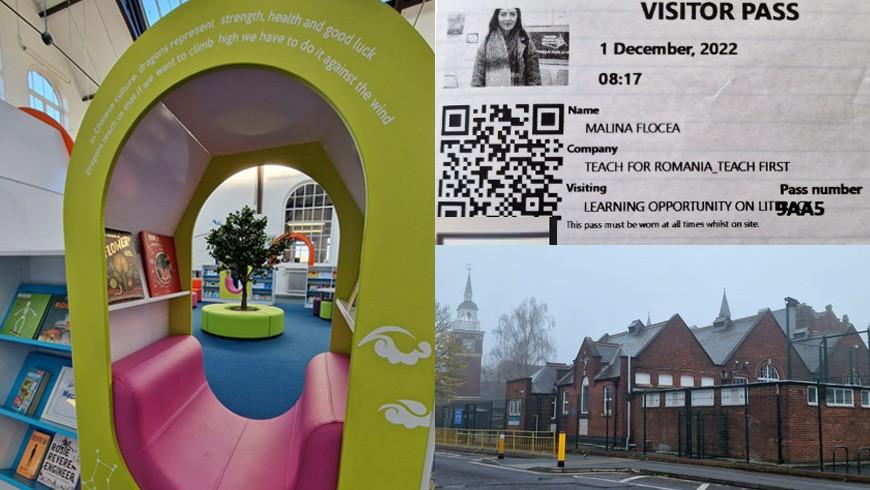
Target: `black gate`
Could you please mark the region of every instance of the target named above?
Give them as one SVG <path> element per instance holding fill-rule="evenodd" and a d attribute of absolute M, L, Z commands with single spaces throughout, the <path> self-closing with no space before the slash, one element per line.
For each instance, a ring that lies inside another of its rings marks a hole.
<path fill-rule="evenodd" d="M 723 457 L 728 457 L 728 420 L 726 415 L 721 413 L 704 413 L 688 411 L 679 411 L 678 419 L 679 455 L 683 457 L 699 458 L 699 459 Z"/>

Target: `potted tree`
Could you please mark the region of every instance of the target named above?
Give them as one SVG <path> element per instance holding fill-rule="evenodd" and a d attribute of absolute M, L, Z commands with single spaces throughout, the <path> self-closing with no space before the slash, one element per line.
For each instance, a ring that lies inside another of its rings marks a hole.
<path fill-rule="evenodd" d="M 284 248 L 284 241 L 271 244 L 267 244 L 266 228 L 268 219 L 264 216 L 258 218 L 248 205 L 240 210 L 230 213 L 222 225 L 210 231 L 206 237 L 208 251 L 217 262 L 219 271 L 228 271 L 236 281 L 241 282 L 241 306 L 233 308 L 242 311 L 256 310 L 256 307 L 249 307 L 247 303 L 247 285 L 254 275 L 265 273 L 276 255 Z"/>

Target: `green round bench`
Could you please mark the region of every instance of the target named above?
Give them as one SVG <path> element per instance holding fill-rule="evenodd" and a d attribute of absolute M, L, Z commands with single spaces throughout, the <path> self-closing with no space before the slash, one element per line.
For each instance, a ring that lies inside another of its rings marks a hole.
<path fill-rule="evenodd" d="M 239 311 L 231 309 L 240 305 L 238 304 L 211 304 L 203 307 L 201 311 L 201 327 L 204 332 L 223 337 L 249 339 L 257 339 L 273 337 L 283 334 L 284 329 L 284 311 L 280 308 L 267 305 L 255 305 L 256 311 Z"/>

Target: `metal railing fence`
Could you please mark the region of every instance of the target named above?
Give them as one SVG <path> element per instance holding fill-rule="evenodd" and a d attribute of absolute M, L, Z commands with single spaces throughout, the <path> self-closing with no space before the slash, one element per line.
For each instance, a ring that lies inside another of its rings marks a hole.
<path fill-rule="evenodd" d="M 533 431 L 471 430 L 467 429 L 435 428 L 435 441 L 437 446 L 483 450 L 497 452 L 500 433 L 505 435 L 505 453 L 524 453 L 553 456 L 555 457 L 557 448 L 557 434 L 553 432 Z"/>

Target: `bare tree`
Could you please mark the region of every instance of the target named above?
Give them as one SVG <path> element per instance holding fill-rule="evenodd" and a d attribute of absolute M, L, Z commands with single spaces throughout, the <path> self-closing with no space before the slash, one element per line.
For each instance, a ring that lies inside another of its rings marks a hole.
<path fill-rule="evenodd" d="M 443 403 L 453 398 L 464 380 L 465 363 L 461 356 L 462 348 L 458 337 L 452 335 L 453 320 L 450 309 L 447 305 L 441 305 L 436 302 L 435 308 L 436 366 L 435 395 L 436 403 Z"/>
<path fill-rule="evenodd" d="M 501 315 L 495 334 L 496 345 L 488 352 L 486 375 L 501 383 L 508 380 L 529 376 L 537 368 L 543 365 L 556 352 L 549 333 L 555 324 L 545 303 L 539 303 L 532 297 L 526 299 L 508 313 Z"/>

